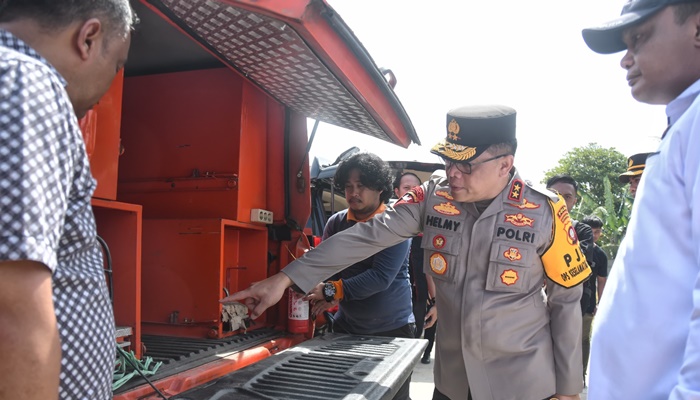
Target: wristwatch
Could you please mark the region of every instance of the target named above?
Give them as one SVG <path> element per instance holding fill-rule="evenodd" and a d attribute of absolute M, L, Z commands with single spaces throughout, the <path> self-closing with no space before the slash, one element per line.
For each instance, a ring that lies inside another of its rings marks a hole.
<path fill-rule="evenodd" d="M 334 301 L 336 293 L 336 289 L 335 285 L 331 282 L 326 282 L 323 289 L 324 300 L 329 303 L 333 301 Z"/>

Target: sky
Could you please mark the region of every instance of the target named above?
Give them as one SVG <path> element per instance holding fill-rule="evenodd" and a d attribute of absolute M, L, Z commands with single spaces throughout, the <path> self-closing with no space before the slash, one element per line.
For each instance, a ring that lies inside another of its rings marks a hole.
<path fill-rule="evenodd" d="M 537 183 L 570 149 L 596 143 L 606 148 L 614 148 L 626 156 L 654 150 L 666 125 L 665 106 L 638 103 L 632 97 L 619 61 L 623 54 L 603 55 L 592 52 L 583 41 L 580 30 L 619 16 L 624 0 L 483 0 L 439 0 L 428 2 L 409 0 L 326 0 L 353 31 L 379 67 L 391 69 L 397 78 L 396 93 L 407 112 L 423 145 L 412 144 L 408 149 L 321 122 L 309 154 L 331 161 L 344 150 L 353 146 L 376 153 L 386 160 L 411 160 L 437 162 L 436 156 L 430 154 L 430 148 L 445 137 L 446 115 L 448 110 L 466 105 L 487 104 L 503 104 L 516 109 L 518 147 L 515 164 L 523 177 Z"/>

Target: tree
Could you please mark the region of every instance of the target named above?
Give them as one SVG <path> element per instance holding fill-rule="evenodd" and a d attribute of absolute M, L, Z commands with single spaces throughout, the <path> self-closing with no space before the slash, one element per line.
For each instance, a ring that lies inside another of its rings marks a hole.
<path fill-rule="evenodd" d="M 597 215 L 604 222 L 603 231 L 597 243 L 606 253 L 609 257 L 609 263 L 615 258 L 620 243 L 626 232 L 632 205 L 632 200 L 631 196 L 626 196 L 623 200 L 622 207 L 615 208 L 613 202 L 613 197 L 610 180 L 604 176 L 605 198 L 604 204 L 596 207 L 597 204 L 588 194 L 583 194 L 581 200 L 581 205 L 578 209 L 597 207 L 590 213 L 586 215 Z"/>
<path fill-rule="evenodd" d="M 559 161 L 557 166 L 547 171 L 543 183 L 553 176 L 559 174 L 568 174 L 577 181 L 580 196 L 589 196 L 592 202 L 580 202 L 576 210 L 570 210 L 574 218 L 591 214 L 596 208 L 605 204 L 605 177 L 609 181 L 614 209 L 620 209 L 624 202 L 626 194 L 626 188 L 619 182 L 618 175 L 627 169 L 627 157 L 613 148 L 603 148 L 595 143 L 591 143 L 586 146 L 575 148 L 568 152 Z"/>
<path fill-rule="evenodd" d="M 597 244 L 604 249 L 612 262 L 616 254 L 620 243 L 624 235 L 629 218 L 631 207 L 631 201 L 626 186 L 620 183 L 618 179 L 619 174 L 627 169 L 627 157 L 613 148 L 603 148 L 595 143 L 591 143 L 586 146 L 575 148 L 568 152 L 559 161 L 557 166 L 547 171 L 543 183 L 553 176 L 559 174 L 567 174 L 577 181 L 578 187 L 579 201 L 574 209 L 570 211 L 573 219 L 579 220 L 588 215 L 596 215 L 604 221 L 603 232 Z"/>

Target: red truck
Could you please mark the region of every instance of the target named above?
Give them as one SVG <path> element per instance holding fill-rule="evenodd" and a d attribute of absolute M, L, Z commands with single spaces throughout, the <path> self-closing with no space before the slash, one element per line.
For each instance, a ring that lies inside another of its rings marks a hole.
<path fill-rule="evenodd" d="M 419 140 L 413 126 L 386 77 L 345 23 L 324 0 L 133 0 L 133 5 L 141 21 L 134 33 L 128 64 L 99 104 L 81 123 L 93 173 L 99 184 L 92 200 L 99 234 L 104 243 L 105 267 L 113 300 L 118 345 L 140 359 L 163 363 L 149 379 L 135 377 L 115 390 L 115 399 L 208 398 L 220 395 L 196 391 L 237 387 L 236 398 L 391 398 L 391 386 L 407 376 L 420 353 L 419 345 L 367 338 L 327 336 L 313 339 L 313 320 L 290 323 L 286 299 L 246 327 L 227 318 L 218 299 L 274 274 L 310 247 L 304 229 L 311 214 L 307 118 L 337 125 L 406 147 Z M 312 374 L 319 383 L 331 382 L 335 391 L 340 384 L 315 371 L 337 368 L 340 359 L 349 362 L 345 377 L 354 377 L 356 382 L 331 395 L 322 387 L 318 396 L 303 391 L 309 384 L 272 378 L 281 388 L 274 395 L 252 386 L 258 379 L 251 368 L 271 368 L 291 359 L 327 353 L 300 374 Z M 249 373 L 237 379 L 236 371 Z"/>

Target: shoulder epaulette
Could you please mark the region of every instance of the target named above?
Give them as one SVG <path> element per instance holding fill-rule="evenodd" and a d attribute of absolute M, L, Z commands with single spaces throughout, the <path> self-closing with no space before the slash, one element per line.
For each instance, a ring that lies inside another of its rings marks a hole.
<path fill-rule="evenodd" d="M 560 200 L 559 199 L 558 194 L 546 188 L 544 185 L 539 184 L 534 186 L 530 186 L 530 189 L 547 197 L 554 203 L 555 203 Z"/>

